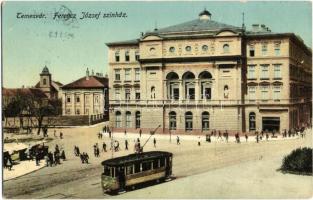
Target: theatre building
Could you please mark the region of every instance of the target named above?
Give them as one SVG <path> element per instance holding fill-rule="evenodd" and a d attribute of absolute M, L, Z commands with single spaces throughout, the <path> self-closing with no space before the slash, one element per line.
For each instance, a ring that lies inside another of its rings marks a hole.
<path fill-rule="evenodd" d="M 311 93 L 312 76 L 311 68 L 312 52 L 303 42 L 301 38 L 292 33 L 274 33 L 264 25 L 254 25 L 249 29 L 244 26 L 238 27 L 214 21 L 209 11 L 205 10 L 200 13 L 198 19 L 144 33 L 140 38 L 134 40 L 106 43 L 109 48 L 108 54 L 110 79 L 110 125 L 117 131 L 137 131 L 141 129 L 145 132 L 161 125 L 159 132 L 170 133 L 177 133 L 204 134 L 213 129 L 232 132 L 239 131 L 245 132 L 267 130 L 281 131 L 303 125 L 311 122 L 312 112 L 311 108 L 312 102 Z"/>

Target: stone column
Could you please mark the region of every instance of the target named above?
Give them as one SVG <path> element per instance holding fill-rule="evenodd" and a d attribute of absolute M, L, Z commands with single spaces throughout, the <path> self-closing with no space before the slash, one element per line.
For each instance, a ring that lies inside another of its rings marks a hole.
<path fill-rule="evenodd" d="M 184 98 L 184 89 L 183 80 L 179 80 L 179 98 L 181 102 Z"/>
<path fill-rule="evenodd" d="M 196 103 L 200 98 L 201 100 L 200 95 L 201 94 L 200 91 L 199 79 L 195 79 L 195 99 Z"/>
<path fill-rule="evenodd" d="M 163 100 L 167 100 L 169 96 L 169 93 L 167 85 L 167 80 L 163 80 L 163 97 L 162 98 Z"/>

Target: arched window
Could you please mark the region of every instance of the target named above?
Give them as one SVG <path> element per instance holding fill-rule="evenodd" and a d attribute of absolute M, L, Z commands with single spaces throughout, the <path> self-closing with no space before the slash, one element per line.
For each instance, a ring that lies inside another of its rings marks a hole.
<path fill-rule="evenodd" d="M 151 99 L 155 99 L 155 87 L 153 85 L 151 88 Z"/>
<path fill-rule="evenodd" d="M 190 112 L 186 112 L 185 115 L 185 130 L 188 131 L 192 131 L 193 129 L 193 116 L 192 112 L 188 111 Z"/>
<path fill-rule="evenodd" d="M 173 111 L 172 110 L 169 114 L 169 130 L 176 130 L 176 123 L 177 125 L 176 120 L 176 113 Z"/>
<path fill-rule="evenodd" d="M 47 83 L 46 79 L 44 77 L 43 81 L 43 85 L 46 85 Z"/>
<path fill-rule="evenodd" d="M 126 128 L 130 128 L 131 126 L 131 112 L 130 111 L 126 111 Z"/>
<path fill-rule="evenodd" d="M 229 45 L 228 44 L 224 44 L 223 47 L 223 52 L 225 53 L 229 53 Z"/>
<path fill-rule="evenodd" d="M 207 112 L 203 112 L 202 115 L 202 131 L 206 131 L 209 130 L 209 113 Z"/>
<path fill-rule="evenodd" d="M 121 126 L 121 112 L 119 111 L 117 111 L 115 115 L 116 120 L 115 118 L 116 126 L 118 128 L 122 127 Z"/>
<path fill-rule="evenodd" d="M 229 90 L 228 85 L 225 85 L 224 88 L 224 98 L 226 98 L 226 100 L 229 96 Z"/>
<path fill-rule="evenodd" d="M 179 99 L 179 76 L 175 72 L 171 72 L 166 75 L 167 84 L 167 91 L 168 99 L 177 100 Z"/>
<path fill-rule="evenodd" d="M 136 128 L 140 128 L 141 120 L 141 116 L 140 111 L 138 111 L 135 113 L 136 123 Z"/>
<path fill-rule="evenodd" d="M 120 61 L 120 55 L 119 51 L 116 51 L 115 54 L 115 61 L 118 62 Z"/>
<path fill-rule="evenodd" d="M 212 83 L 212 77 L 211 73 L 207 72 L 208 71 L 204 71 L 200 73 L 198 77 L 199 77 L 201 85 L 201 99 L 211 99 L 212 97 L 211 93 Z"/>
<path fill-rule="evenodd" d="M 252 111 L 249 115 L 249 129 L 250 131 L 255 130 L 256 130 L 256 114 L 253 112 Z"/>
<path fill-rule="evenodd" d="M 185 92 L 185 98 L 187 99 L 194 100 L 195 98 L 195 86 L 194 82 L 195 76 L 192 72 L 187 72 L 182 76 L 183 82 L 184 80 Z"/>

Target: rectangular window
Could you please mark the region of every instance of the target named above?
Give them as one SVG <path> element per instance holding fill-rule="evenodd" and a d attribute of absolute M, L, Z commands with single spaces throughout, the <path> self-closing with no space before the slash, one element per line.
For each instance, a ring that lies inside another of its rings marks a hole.
<path fill-rule="evenodd" d="M 125 88 L 125 97 L 126 101 L 130 100 L 130 88 Z"/>
<path fill-rule="evenodd" d="M 275 43 L 274 47 L 275 49 L 274 48 L 275 54 L 275 56 L 279 56 L 280 54 L 280 43 Z"/>
<path fill-rule="evenodd" d="M 121 127 L 121 115 L 119 114 L 120 115 L 116 115 L 116 127 L 119 128 Z"/>
<path fill-rule="evenodd" d="M 115 79 L 116 81 L 120 81 L 120 71 L 121 70 L 117 69 L 113 71 L 115 71 Z"/>
<path fill-rule="evenodd" d="M 89 95 L 86 95 L 85 98 L 85 104 L 88 105 L 89 105 Z"/>
<path fill-rule="evenodd" d="M 138 61 L 139 61 L 140 56 L 139 53 L 140 52 L 135 52 L 135 60 Z"/>
<path fill-rule="evenodd" d="M 135 70 L 135 78 L 136 82 L 138 80 L 140 80 L 140 70 L 141 69 L 137 68 Z"/>
<path fill-rule="evenodd" d="M 269 65 L 261 65 L 261 77 L 259 78 L 264 79 L 269 79 Z"/>
<path fill-rule="evenodd" d="M 71 101 L 71 99 L 69 95 L 67 98 L 67 103 L 70 103 Z"/>
<path fill-rule="evenodd" d="M 265 44 L 262 44 L 262 56 L 266 56 L 267 54 L 267 44 L 263 43 Z"/>
<path fill-rule="evenodd" d="M 128 63 L 129 59 L 129 51 L 126 51 L 125 54 L 125 61 L 127 61 Z"/>
<path fill-rule="evenodd" d="M 135 89 L 135 96 L 136 100 L 140 100 L 140 89 Z"/>
<path fill-rule="evenodd" d="M 116 52 L 115 55 L 115 61 L 118 62 L 120 61 L 120 57 L 119 52 Z"/>
<path fill-rule="evenodd" d="M 261 97 L 262 101 L 265 101 L 269 99 L 269 86 L 261 86 L 260 90 L 261 88 Z"/>
<path fill-rule="evenodd" d="M 76 103 L 79 103 L 80 101 L 80 97 L 78 96 L 76 96 Z"/>
<path fill-rule="evenodd" d="M 77 115 L 80 115 L 80 109 L 77 109 L 76 112 Z"/>
<path fill-rule="evenodd" d="M 274 64 L 274 78 L 281 78 L 281 64 Z"/>
<path fill-rule="evenodd" d="M 130 81 L 131 79 L 131 69 L 125 69 L 125 81 Z"/>
<path fill-rule="evenodd" d="M 280 100 L 281 88 L 280 86 L 273 86 L 273 97 L 274 101 L 279 101 Z"/>
<path fill-rule="evenodd" d="M 254 57 L 255 55 L 255 49 L 253 45 L 250 45 L 249 48 L 249 53 L 250 57 Z"/>
<path fill-rule="evenodd" d="M 131 114 L 126 114 L 126 127 L 129 128 L 131 127 Z"/>
<path fill-rule="evenodd" d="M 248 92 L 249 100 L 254 101 L 256 98 L 256 86 L 249 86 L 248 88 Z"/>
<path fill-rule="evenodd" d="M 255 79 L 256 78 L 255 69 L 255 65 L 249 65 L 248 68 L 248 79 Z"/>
<path fill-rule="evenodd" d="M 116 88 L 115 91 L 115 100 L 120 100 L 120 88 Z"/>

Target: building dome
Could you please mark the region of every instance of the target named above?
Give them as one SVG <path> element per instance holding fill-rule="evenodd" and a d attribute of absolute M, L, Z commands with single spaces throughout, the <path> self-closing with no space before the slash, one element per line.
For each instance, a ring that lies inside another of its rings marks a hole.
<path fill-rule="evenodd" d="M 49 70 L 46 65 L 43 69 L 41 74 L 49 74 Z"/>
<path fill-rule="evenodd" d="M 211 13 L 205 9 L 199 14 L 199 19 L 202 20 L 210 20 L 211 18 Z"/>

